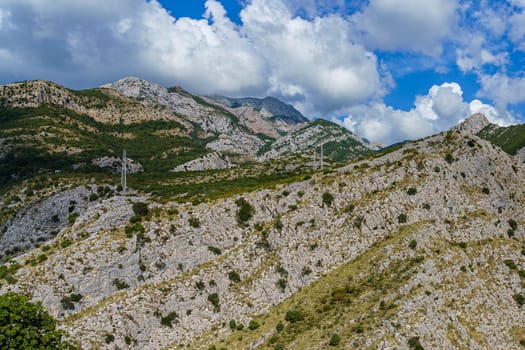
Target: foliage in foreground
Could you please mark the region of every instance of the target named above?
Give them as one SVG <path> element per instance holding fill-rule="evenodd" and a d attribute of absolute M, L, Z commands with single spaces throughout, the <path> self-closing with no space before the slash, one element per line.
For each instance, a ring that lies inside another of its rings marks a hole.
<path fill-rule="evenodd" d="M 0 348 L 7 349 L 76 349 L 73 345 L 63 339 L 64 333 L 56 329 L 56 321 L 45 311 L 40 303 L 31 303 L 26 296 L 15 293 L 8 293 L 0 296 Z"/>

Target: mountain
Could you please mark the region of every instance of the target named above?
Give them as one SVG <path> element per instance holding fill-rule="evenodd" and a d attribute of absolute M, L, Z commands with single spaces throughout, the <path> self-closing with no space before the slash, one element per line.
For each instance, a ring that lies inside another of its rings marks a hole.
<path fill-rule="evenodd" d="M 490 142 L 499 147 L 509 154 L 517 156 L 520 161 L 525 161 L 525 124 L 512 125 L 507 127 L 501 127 L 492 123 L 482 114 L 475 114 L 456 127 L 458 128 L 456 129 L 474 134 Z"/>
<path fill-rule="evenodd" d="M 284 154 L 289 155 L 300 151 L 312 153 L 317 144 L 305 140 L 308 144 L 301 144 L 281 152 L 268 152 L 273 149 L 282 147 L 276 144 L 290 143 L 281 139 L 293 133 L 305 133 L 303 129 L 308 128 L 311 124 L 303 115 L 292 106 L 284 103 L 273 97 L 267 97 L 262 99 L 252 98 L 232 98 L 216 95 L 205 97 L 190 94 L 181 87 L 166 88 L 137 78 L 125 78 L 111 84 L 104 85 L 101 87 L 117 90 L 126 96 L 164 106 L 172 110 L 177 114 L 195 123 L 205 131 L 219 133 L 219 137 L 206 145 L 210 149 L 223 152 L 233 152 L 256 156 L 263 160 L 273 159 Z M 374 148 L 356 135 L 348 131 L 345 135 L 350 144 L 359 144 L 362 151 L 359 155 L 367 153 Z M 338 153 L 338 160 L 348 160 L 356 155 L 356 148 L 344 150 Z M 323 130 L 321 135 L 315 135 L 314 139 L 319 140 L 328 134 Z M 333 128 L 337 129 L 338 136 L 343 132 L 333 123 Z"/>
<path fill-rule="evenodd" d="M 123 193 L 115 184 L 116 175 L 92 176 L 78 183 L 71 174 L 59 173 L 39 176 L 6 188 L 1 201 L 3 233 L 0 246 L 16 252 L 25 250 L 15 244 L 27 244 L 30 250 L 10 257 L 0 269 L 0 293 L 11 291 L 27 294 L 34 301 L 39 301 L 58 323 L 84 349 L 176 349 L 325 349 L 340 348 L 373 349 L 518 349 L 525 341 L 525 241 L 525 165 L 516 158 L 476 135 L 477 130 L 465 127 L 476 118 L 453 130 L 371 154 L 343 166 L 315 172 L 301 166 L 285 176 L 283 160 L 249 164 L 201 175 L 149 173 L 146 164 L 142 173 L 130 175 L 131 189 Z M 179 192 L 137 186 L 137 178 L 146 181 L 149 175 L 158 183 L 178 182 Z M 324 133 L 331 124 L 317 120 L 308 127 Z M 31 122 L 50 121 L 52 114 L 36 113 Z M 181 197 L 181 193 L 201 193 L 201 197 Z M 76 113 L 66 114 L 77 124 Z"/>
<path fill-rule="evenodd" d="M 266 97 L 262 99 L 254 98 L 231 98 L 217 95 L 213 95 L 208 97 L 210 99 L 234 110 L 239 108 L 248 106 L 259 112 L 268 118 L 275 121 L 279 120 L 288 124 L 295 124 L 308 122 L 308 119 L 303 116 L 299 111 L 295 109 L 292 105 L 286 104 L 279 100 L 273 97 Z"/>

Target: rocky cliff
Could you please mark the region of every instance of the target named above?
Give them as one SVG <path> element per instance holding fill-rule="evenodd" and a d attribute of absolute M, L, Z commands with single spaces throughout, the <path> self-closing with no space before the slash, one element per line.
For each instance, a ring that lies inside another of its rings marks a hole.
<path fill-rule="evenodd" d="M 27 293 L 58 318 L 60 325 L 86 349 L 134 348 L 139 349 L 176 348 L 184 344 L 190 348 L 266 349 L 369 348 L 409 349 L 418 345 L 426 349 L 517 349 L 525 340 L 524 288 L 525 167 L 514 157 L 464 129 L 433 136 L 328 172 L 316 173 L 300 181 L 289 181 L 250 192 L 189 204 L 139 193 L 108 193 L 73 210 L 79 214 L 65 221 L 65 210 L 57 212 L 59 233 L 37 243 L 41 246 L 13 259 L 22 266 L 0 285 L 2 293 L 11 290 Z M 30 203 L 32 210 L 21 210 L 17 220 L 6 227 L 10 233 L 16 224 L 22 231 L 38 230 L 38 225 L 26 224 L 25 218 L 44 223 L 52 213 L 43 208 L 48 201 Z M 64 192 L 57 189 L 60 203 L 68 203 L 78 192 L 89 198 L 91 187 Z M 148 212 L 133 210 L 133 203 L 147 203 Z"/>

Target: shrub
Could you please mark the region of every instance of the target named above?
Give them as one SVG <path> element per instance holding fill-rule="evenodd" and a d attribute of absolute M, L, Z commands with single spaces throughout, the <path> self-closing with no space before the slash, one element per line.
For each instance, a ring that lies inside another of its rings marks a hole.
<path fill-rule="evenodd" d="M 485 186 L 485 187 L 482 188 L 482 193 L 487 194 L 487 195 L 490 194 L 490 190 L 489 188 Z"/>
<path fill-rule="evenodd" d="M 78 213 L 71 213 L 68 217 L 68 223 L 69 225 L 73 225 L 78 217 L 79 217 L 80 214 Z"/>
<path fill-rule="evenodd" d="M 242 331 L 244 329 L 244 325 L 242 323 L 238 323 L 237 326 L 237 328 L 235 328 L 239 331 Z"/>
<path fill-rule="evenodd" d="M 131 236 L 135 233 L 143 233 L 145 232 L 145 228 L 144 227 L 141 223 L 136 223 L 132 225 L 127 225 L 125 228 L 125 233 L 126 233 L 128 237 L 133 237 Z"/>
<path fill-rule="evenodd" d="M 171 328 L 172 328 L 172 324 L 178 317 L 178 315 L 174 310 L 167 315 L 163 317 L 162 316 L 160 321 L 161 325 Z"/>
<path fill-rule="evenodd" d="M 89 201 L 96 201 L 98 199 L 98 195 L 95 193 L 91 193 L 89 196 Z"/>
<path fill-rule="evenodd" d="M 447 153 L 445 156 L 445 161 L 450 164 L 452 164 L 454 162 L 454 158 L 451 153 Z"/>
<path fill-rule="evenodd" d="M 411 350 L 424 350 L 424 349 L 420 343 L 419 337 L 411 337 L 408 341 L 408 345 Z"/>
<path fill-rule="evenodd" d="M 406 223 L 407 221 L 407 215 L 403 213 L 398 216 L 398 223 Z"/>
<path fill-rule="evenodd" d="M 148 214 L 149 210 L 147 204 L 143 202 L 137 202 L 132 204 L 132 209 L 135 215 L 140 216 L 145 216 Z"/>
<path fill-rule="evenodd" d="M 128 285 L 125 281 L 118 279 L 114 279 L 113 281 L 113 285 L 118 289 L 116 290 L 120 290 L 124 289 L 129 288 L 129 283 Z"/>
<path fill-rule="evenodd" d="M 236 321 L 232 319 L 232 320 L 229 321 L 229 323 L 230 329 L 235 330 L 237 326 L 237 325 Z"/>
<path fill-rule="evenodd" d="M 131 345 L 131 339 L 127 334 L 124 339 L 124 340 L 127 345 Z"/>
<path fill-rule="evenodd" d="M 303 313 L 299 310 L 288 310 L 285 316 L 285 320 L 291 323 L 295 323 L 300 321 L 304 319 L 304 317 Z"/>
<path fill-rule="evenodd" d="M 284 326 L 282 322 L 278 322 L 278 324 L 276 325 L 276 329 L 279 333 L 280 332 L 284 329 Z"/>
<path fill-rule="evenodd" d="M 325 204 L 329 207 L 333 204 L 334 198 L 332 194 L 328 192 L 324 192 L 322 196 L 322 200 L 323 204 Z"/>
<path fill-rule="evenodd" d="M 337 334 L 333 334 L 329 342 L 329 345 L 332 346 L 338 346 L 341 340 L 341 337 Z"/>
<path fill-rule="evenodd" d="M 201 280 L 200 280 L 196 282 L 196 288 L 199 290 L 203 290 L 205 289 L 205 285 L 203 281 Z"/>
<path fill-rule="evenodd" d="M 76 294 L 72 293 L 70 296 L 71 301 L 75 302 L 79 302 L 82 298 L 82 295 L 80 294 Z"/>
<path fill-rule="evenodd" d="M 417 246 L 417 241 L 414 239 L 409 242 L 409 246 L 411 249 L 415 249 Z"/>
<path fill-rule="evenodd" d="M 412 187 L 410 188 L 409 188 L 407 192 L 409 196 L 410 195 L 415 195 L 417 193 L 417 189 L 413 187 Z"/>
<path fill-rule="evenodd" d="M 195 217 L 191 216 L 188 220 L 188 221 L 190 225 L 191 226 L 195 228 L 199 228 L 201 224 L 199 219 Z"/>
<path fill-rule="evenodd" d="M 281 290 L 282 291 L 284 291 L 286 289 L 287 285 L 287 280 L 283 278 L 282 278 L 278 280 L 277 285 Z"/>
<path fill-rule="evenodd" d="M 74 310 L 75 306 L 70 297 L 68 296 L 61 298 L 61 304 L 63 309 L 66 310 Z"/>
<path fill-rule="evenodd" d="M 105 343 L 108 344 L 112 343 L 115 339 L 114 335 L 109 333 L 106 333 L 105 339 Z"/>
<path fill-rule="evenodd" d="M 142 217 L 137 215 L 134 215 L 130 217 L 129 222 L 129 223 L 134 224 L 142 221 Z"/>
<path fill-rule="evenodd" d="M 514 261 L 510 259 L 505 259 L 507 260 L 504 260 L 505 265 L 510 269 L 513 270 L 517 269 L 517 266 Z"/>
<path fill-rule="evenodd" d="M 508 223 L 512 230 L 517 230 L 518 226 L 517 222 L 514 220 L 513 219 L 509 219 Z"/>
<path fill-rule="evenodd" d="M 525 296 L 522 294 L 515 294 L 513 297 L 516 302 L 520 307 L 524 305 L 525 303 Z"/>
<path fill-rule="evenodd" d="M 439 166 L 435 166 L 434 169 L 435 172 L 438 173 L 441 171 L 440 167 Z"/>
<path fill-rule="evenodd" d="M 60 246 L 61 248 L 65 248 L 71 246 L 73 242 L 69 239 L 65 239 L 60 242 Z"/>
<path fill-rule="evenodd" d="M 214 254 L 217 255 L 221 255 L 222 252 L 221 249 L 213 246 L 208 246 L 208 250 Z"/>
<path fill-rule="evenodd" d="M 257 321 L 253 320 L 251 320 L 248 327 L 250 330 L 254 330 L 260 327 L 260 325 Z"/>
<path fill-rule="evenodd" d="M 238 272 L 234 270 L 228 272 L 228 276 L 229 280 L 236 283 L 241 281 L 241 280 L 240 276 Z"/>
<path fill-rule="evenodd" d="M 220 311 L 220 304 L 219 297 L 217 293 L 212 293 L 208 295 L 207 299 L 214 307 L 214 311 L 216 312 Z"/>
<path fill-rule="evenodd" d="M 428 210 L 432 209 L 431 208 L 430 204 L 426 203 L 422 205 L 423 209 Z"/>
<path fill-rule="evenodd" d="M 243 197 L 241 197 L 235 202 L 239 209 L 238 208 L 237 215 L 237 220 L 240 224 L 244 224 L 250 220 L 253 216 L 255 211 L 252 205 L 246 201 Z"/>

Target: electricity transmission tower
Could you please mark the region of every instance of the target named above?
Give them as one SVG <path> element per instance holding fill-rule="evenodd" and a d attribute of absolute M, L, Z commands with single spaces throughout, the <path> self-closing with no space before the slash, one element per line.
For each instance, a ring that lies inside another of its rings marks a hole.
<path fill-rule="evenodd" d="M 125 190 L 126 192 L 127 185 L 126 187 L 127 168 L 127 163 L 126 152 L 124 149 L 122 158 L 121 177 L 121 186 L 124 192 Z"/>

